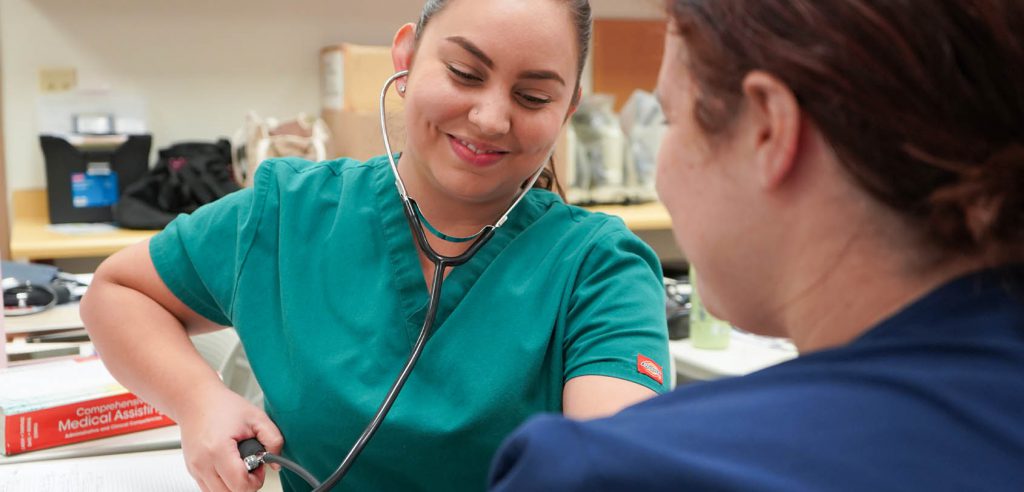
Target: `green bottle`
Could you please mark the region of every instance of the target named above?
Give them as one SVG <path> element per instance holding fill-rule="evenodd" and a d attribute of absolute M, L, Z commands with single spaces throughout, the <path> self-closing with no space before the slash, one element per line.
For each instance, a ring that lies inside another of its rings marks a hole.
<path fill-rule="evenodd" d="M 691 307 L 689 324 L 690 330 L 690 337 L 693 347 L 704 349 L 726 349 L 729 345 L 732 329 L 730 324 L 714 317 L 705 309 L 698 292 L 697 277 L 692 265 L 689 270 L 689 279 L 692 286 L 692 292 L 690 298 Z"/>

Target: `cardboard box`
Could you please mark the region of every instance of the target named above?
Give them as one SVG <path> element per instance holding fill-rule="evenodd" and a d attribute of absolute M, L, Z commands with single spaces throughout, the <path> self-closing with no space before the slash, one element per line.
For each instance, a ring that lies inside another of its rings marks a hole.
<path fill-rule="evenodd" d="M 332 133 L 331 147 L 328 151 L 330 158 L 347 157 L 360 160 L 366 160 L 372 157 L 385 154 L 380 128 L 379 113 L 375 110 L 371 112 L 349 111 L 325 109 L 321 116 Z M 397 153 L 402 150 L 404 142 L 404 134 L 400 119 L 396 122 L 393 116 L 395 129 L 390 128 L 392 150 Z"/>
<path fill-rule="evenodd" d="M 332 135 L 328 158 L 347 157 L 363 160 L 385 153 L 380 129 L 379 112 L 379 98 L 384 82 L 394 74 L 390 47 L 380 46 L 369 46 L 344 43 L 321 49 L 321 115 Z M 404 142 L 402 111 L 402 100 L 397 94 L 396 88 L 392 86 L 387 103 L 387 108 L 393 151 L 400 152 Z"/>
<path fill-rule="evenodd" d="M 343 43 L 338 45 L 328 46 L 321 49 L 320 56 L 321 90 L 321 105 L 323 110 L 339 110 L 363 112 L 377 111 L 380 92 L 383 84 L 395 72 L 392 60 L 390 47 L 382 46 L 369 46 Z"/>

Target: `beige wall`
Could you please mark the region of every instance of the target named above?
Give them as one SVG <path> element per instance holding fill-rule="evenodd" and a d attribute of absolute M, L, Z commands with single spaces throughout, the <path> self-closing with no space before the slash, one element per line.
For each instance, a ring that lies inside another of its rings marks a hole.
<path fill-rule="evenodd" d="M 285 2 L 277 0 L 86 0 L 0 0 L 0 58 L 4 75 L 2 91 L 7 190 L 45 186 L 44 166 L 38 144 L 36 121 L 36 98 L 38 94 L 38 70 L 43 67 L 76 67 L 80 87 L 106 87 L 143 96 L 147 102 L 149 125 L 157 148 L 182 139 L 208 139 L 220 135 L 231 136 L 249 109 L 265 115 L 286 116 L 302 111 L 318 112 L 318 48 L 341 41 L 375 44 L 389 43 L 397 26 L 416 17 L 423 0 L 302 0 Z M 660 0 L 591 0 L 596 14 L 602 17 L 660 17 Z"/>
<path fill-rule="evenodd" d="M 11 217 L 9 208 L 6 201 L 0 200 L 0 259 L 5 260 L 10 259 L 10 223 Z M 3 140 L 2 120 L 0 120 L 0 198 L 5 198 L 7 195 L 6 189 L 7 187 L 5 175 L 4 149 Z M 0 94 L 0 115 L 3 111 L 3 102 L 2 94 Z M 0 86 L 2 86 L 3 80 L 3 72 L 0 68 Z M 2 314 L 0 314 L 0 321 L 2 321 Z"/>

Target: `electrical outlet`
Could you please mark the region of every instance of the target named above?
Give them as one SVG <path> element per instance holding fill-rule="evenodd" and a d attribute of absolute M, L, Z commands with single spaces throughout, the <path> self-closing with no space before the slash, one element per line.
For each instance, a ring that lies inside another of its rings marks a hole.
<path fill-rule="evenodd" d="M 77 74 L 75 68 L 65 67 L 60 68 L 48 68 L 40 69 L 39 74 L 40 91 L 46 93 L 68 91 L 74 89 L 77 84 Z"/>

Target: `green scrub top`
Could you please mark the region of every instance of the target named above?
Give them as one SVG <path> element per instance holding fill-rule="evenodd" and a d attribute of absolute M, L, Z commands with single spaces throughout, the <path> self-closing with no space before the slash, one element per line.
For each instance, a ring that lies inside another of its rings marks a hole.
<path fill-rule="evenodd" d="M 259 167 L 253 188 L 242 190 L 176 219 L 150 242 L 150 254 L 161 278 L 175 295 L 200 315 L 237 330 L 264 395 L 266 409 L 285 437 L 284 454 L 323 480 L 334 470 L 372 416 L 409 355 L 426 313 L 428 290 L 387 159 L 380 156 L 364 163 L 345 158 L 316 164 L 292 158 L 268 160 Z M 444 282 L 433 336 L 384 423 L 337 490 L 412 491 L 483 491 L 490 459 L 504 437 L 532 414 L 561 411 L 563 384 L 580 375 L 599 375 L 625 379 L 664 393 L 669 379 L 660 372 L 669 365 L 661 270 L 655 254 L 616 218 L 566 205 L 554 193 L 531 190 L 493 237 L 468 263 L 454 268 Z M 281 472 L 286 490 L 309 490 L 307 485 L 289 472 Z"/>

